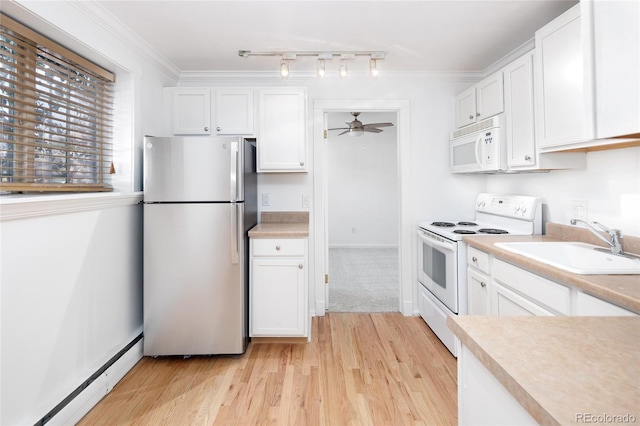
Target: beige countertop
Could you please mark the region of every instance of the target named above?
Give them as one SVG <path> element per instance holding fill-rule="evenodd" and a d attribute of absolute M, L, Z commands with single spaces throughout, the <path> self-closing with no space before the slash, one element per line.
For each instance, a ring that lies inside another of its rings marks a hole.
<path fill-rule="evenodd" d="M 261 216 L 261 222 L 249 230 L 248 234 L 250 238 L 305 238 L 309 236 L 309 216 L 308 212 L 263 212 Z"/>
<path fill-rule="evenodd" d="M 458 337 L 528 412 L 540 424 L 582 424 L 590 422 L 579 419 L 579 415 L 608 416 L 634 415 L 636 423 L 640 418 L 640 317 L 509 317 L 487 316 L 448 316 L 447 324 Z"/>
<path fill-rule="evenodd" d="M 560 283 L 572 286 L 600 298 L 635 312 L 640 312 L 640 275 L 582 275 L 571 273 L 495 246 L 495 243 L 505 242 L 556 241 L 568 240 L 560 233 L 556 232 L 554 227 L 552 235 L 519 236 L 501 235 L 465 236 L 463 239 L 468 245 L 492 254 L 496 257 Z"/>

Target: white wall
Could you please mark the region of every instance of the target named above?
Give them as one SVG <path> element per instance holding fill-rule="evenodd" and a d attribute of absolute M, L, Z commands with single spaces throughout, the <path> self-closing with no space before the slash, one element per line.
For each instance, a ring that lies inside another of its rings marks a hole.
<path fill-rule="evenodd" d="M 175 84 L 175 75 L 141 49 L 129 43 L 119 33 L 106 31 L 108 16 L 95 12 L 93 3 L 60 1 L 30 2 L 2 0 L 3 12 L 116 73 L 114 160 L 117 173 L 113 184 L 120 194 L 39 196 L 35 195 L 0 197 L 0 317 L 1 325 L 0 374 L 0 424 L 34 424 L 142 332 L 142 222 L 140 196 L 132 193 L 142 188 L 142 139 L 144 134 L 154 132 L 160 125 L 161 87 Z"/>
<path fill-rule="evenodd" d="M 496 175 L 487 177 L 487 191 L 499 193 L 516 193 L 541 197 L 543 201 L 543 220 L 568 225 L 571 217 L 571 200 L 587 201 L 588 221 L 597 221 L 608 227 L 621 229 L 625 235 L 640 236 L 640 146 L 631 148 L 597 151 L 587 153 L 587 166 L 584 170 L 564 171 L 553 171 L 546 174 Z"/>
<path fill-rule="evenodd" d="M 397 153 L 397 127 L 383 127 L 383 132 L 377 134 L 366 132 L 360 137 L 352 137 L 347 134 L 338 136 L 341 131 L 330 131 L 327 143 L 327 160 L 328 224 L 329 247 L 371 247 L 375 246 L 398 247 L 398 209 L 399 203 Z M 370 123 L 397 122 L 396 113 L 365 112 L 359 118 L 362 123 Z M 345 122 L 353 121 L 353 115 L 345 112 L 328 113 L 328 128 L 346 128 Z"/>

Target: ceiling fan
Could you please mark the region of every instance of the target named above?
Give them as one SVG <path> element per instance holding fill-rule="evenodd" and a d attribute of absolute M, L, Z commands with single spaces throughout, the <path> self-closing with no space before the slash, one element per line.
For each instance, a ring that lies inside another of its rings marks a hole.
<path fill-rule="evenodd" d="M 354 116 L 354 120 L 350 122 L 344 122 L 350 127 L 336 128 L 332 128 L 327 130 L 344 130 L 337 136 L 343 135 L 348 133 L 351 136 L 362 136 L 364 132 L 379 133 L 383 131 L 377 127 L 388 127 L 394 125 L 391 123 L 374 123 L 364 124 L 357 119 L 361 112 L 350 112 Z"/>

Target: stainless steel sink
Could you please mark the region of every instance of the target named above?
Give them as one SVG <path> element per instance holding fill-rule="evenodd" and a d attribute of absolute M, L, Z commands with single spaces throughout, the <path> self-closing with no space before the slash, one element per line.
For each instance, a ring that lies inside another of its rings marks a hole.
<path fill-rule="evenodd" d="M 495 243 L 496 246 L 509 251 L 567 271 L 582 275 L 605 274 L 640 274 L 640 259 L 632 256 L 616 255 L 611 254 L 607 249 L 589 244 L 577 242 L 512 242 L 510 243 Z"/>

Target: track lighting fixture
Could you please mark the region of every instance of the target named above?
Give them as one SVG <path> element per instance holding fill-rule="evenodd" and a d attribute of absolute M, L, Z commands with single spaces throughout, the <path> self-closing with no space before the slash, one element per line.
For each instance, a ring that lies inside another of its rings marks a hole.
<path fill-rule="evenodd" d="M 347 76 L 347 66 L 345 62 L 343 61 L 341 61 L 341 63 L 339 67 L 339 74 L 340 78 L 346 78 Z"/>
<path fill-rule="evenodd" d="M 369 63 L 370 67 L 370 71 L 371 77 L 376 78 L 378 75 L 378 71 L 377 66 L 376 59 L 370 59 Z"/>
<path fill-rule="evenodd" d="M 318 59 L 317 67 L 317 71 L 318 75 L 320 78 L 324 78 L 326 74 L 325 64 L 325 60 L 323 59 Z"/>
<path fill-rule="evenodd" d="M 285 78 L 288 77 L 289 73 L 289 68 L 288 64 L 286 60 L 282 59 L 280 65 L 280 72 L 281 76 Z"/>
<path fill-rule="evenodd" d="M 238 50 L 238 56 L 246 58 L 253 56 L 278 56 L 281 58 L 280 67 L 280 73 L 283 78 L 288 77 L 290 72 L 289 65 L 290 61 L 296 60 L 297 56 L 306 56 L 317 57 L 317 76 L 323 79 L 327 74 L 326 62 L 331 60 L 335 57 L 340 57 L 340 64 L 338 70 L 338 74 L 340 78 L 346 78 L 348 73 L 346 61 L 355 60 L 359 57 L 365 56 L 369 58 L 369 72 L 372 78 L 378 77 L 378 70 L 377 65 L 379 60 L 383 60 L 386 56 L 386 52 L 374 51 L 357 51 L 351 52 L 343 51 L 333 52 L 303 51 L 287 52 L 281 51 L 254 52 L 247 50 Z"/>

